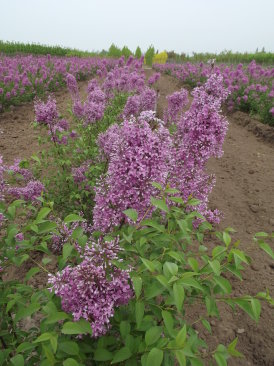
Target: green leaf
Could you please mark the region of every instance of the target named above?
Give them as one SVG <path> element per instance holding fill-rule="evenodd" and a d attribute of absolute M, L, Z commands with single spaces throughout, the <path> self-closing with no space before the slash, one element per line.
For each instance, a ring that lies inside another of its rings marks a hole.
<path fill-rule="evenodd" d="M 234 299 L 233 302 L 234 302 L 243 310 L 254 320 L 255 320 L 257 323 L 260 315 L 261 307 L 259 300 L 255 299 L 249 300 L 251 299 Z"/>
<path fill-rule="evenodd" d="M 157 348 L 152 348 L 152 349 L 149 353 L 146 361 L 146 365 L 149 366 L 160 366 L 162 364 L 163 358 L 163 351 Z"/>
<path fill-rule="evenodd" d="M 174 276 L 178 273 L 178 268 L 177 264 L 170 262 L 165 262 L 163 266 L 163 269 L 165 276 L 169 278 L 169 277 Z"/>
<path fill-rule="evenodd" d="M 156 278 L 160 283 L 161 285 L 167 288 L 168 288 L 169 284 L 169 282 L 164 275 L 157 275 Z"/>
<path fill-rule="evenodd" d="M 193 270 L 193 271 L 198 272 L 199 272 L 199 266 L 198 261 L 194 258 L 190 257 L 189 259 L 188 257 L 188 262 L 190 266 Z"/>
<path fill-rule="evenodd" d="M 220 270 L 221 270 L 220 262 L 219 261 L 215 259 L 216 260 L 211 261 L 209 260 L 208 262 L 213 271 L 216 275 L 217 276 L 219 277 L 221 272 Z"/>
<path fill-rule="evenodd" d="M 134 289 L 137 300 L 141 294 L 142 288 L 142 278 L 140 277 L 133 277 L 131 280 L 133 284 Z"/>
<path fill-rule="evenodd" d="M 162 310 L 162 315 L 164 322 L 164 324 L 169 334 L 173 337 L 174 335 L 174 320 L 170 312 Z"/>
<path fill-rule="evenodd" d="M 69 315 L 64 312 L 55 312 L 51 314 L 50 314 L 47 319 L 46 318 L 45 324 L 53 324 L 63 320 L 65 320 L 69 318 Z"/>
<path fill-rule="evenodd" d="M 51 209 L 47 207 L 42 207 L 44 208 L 41 208 L 37 215 L 35 222 L 36 220 L 36 222 L 39 221 L 43 220 L 44 218 L 48 216 L 48 215 L 51 211 Z"/>
<path fill-rule="evenodd" d="M 233 253 L 235 260 L 239 259 L 240 261 L 245 263 L 248 264 L 249 264 L 249 263 L 245 255 L 241 250 L 237 249 L 232 249 L 230 253 Z"/>
<path fill-rule="evenodd" d="M 209 332 L 211 335 L 212 332 L 210 323 L 205 319 L 202 319 L 201 321 L 203 325 Z"/>
<path fill-rule="evenodd" d="M 163 330 L 162 327 L 156 326 L 154 326 L 146 331 L 145 338 L 146 345 L 149 346 L 157 342 L 160 337 Z"/>
<path fill-rule="evenodd" d="M 176 358 L 179 364 L 179 366 L 186 366 L 186 358 L 184 352 L 181 350 L 176 350 L 175 353 Z"/>
<path fill-rule="evenodd" d="M 152 197 L 151 196 L 151 201 L 152 205 L 156 207 L 165 212 L 168 212 L 169 210 L 167 205 L 165 201 L 165 200 L 156 199 Z"/>
<path fill-rule="evenodd" d="M 161 184 L 160 184 L 156 182 L 151 182 L 151 185 L 156 188 L 160 190 L 162 190 L 162 188 Z"/>
<path fill-rule="evenodd" d="M 11 363 L 15 366 L 23 366 L 25 365 L 24 361 L 24 357 L 21 355 L 17 355 L 13 357 L 12 357 L 10 361 L 11 361 Z"/>
<path fill-rule="evenodd" d="M 53 352 L 56 353 L 58 344 L 58 335 L 56 334 L 54 335 L 52 335 L 50 339 L 50 342 Z"/>
<path fill-rule="evenodd" d="M 135 305 L 135 312 L 137 328 L 139 328 L 141 324 L 144 314 L 144 303 L 140 301 L 137 301 Z"/>
<path fill-rule="evenodd" d="M 67 260 L 67 259 L 70 255 L 73 249 L 73 246 L 71 244 L 67 243 L 66 242 L 63 246 L 62 252 L 63 256 L 63 259 L 66 260 Z"/>
<path fill-rule="evenodd" d="M 228 232 L 224 231 L 223 234 L 223 240 L 226 246 L 228 247 L 230 245 L 231 241 L 231 237 Z"/>
<path fill-rule="evenodd" d="M 194 206 L 196 206 L 200 204 L 202 202 L 200 200 L 193 198 L 187 201 L 187 205 Z"/>
<path fill-rule="evenodd" d="M 22 343 L 16 348 L 16 352 L 19 353 L 27 351 L 31 349 L 35 348 L 35 345 L 31 344 L 33 343 L 28 342 L 24 342 Z"/>
<path fill-rule="evenodd" d="M 66 223 L 77 222 L 84 221 L 84 218 L 78 215 L 74 214 L 70 214 L 64 218 L 64 223 L 65 223 L 68 224 Z"/>
<path fill-rule="evenodd" d="M 62 329 L 62 333 L 65 334 L 92 334 L 92 330 L 90 324 L 90 323 L 83 319 L 82 319 L 77 322 L 66 322 L 63 327 Z"/>
<path fill-rule="evenodd" d="M 274 254 L 271 248 L 267 243 L 263 242 L 261 243 L 259 243 L 259 247 L 263 250 L 273 259 L 274 259 Z"/>
<path fill-rule="evenodd" d="M 124 347 L 119 350 L 119 351 L 115 353 L 114 357 L 111 363 L 112 364 L 118 363 L 126 360 L 130 358 L 132 354 L 128 347 Z"/>
<path fill-rule="evenodd" d="M 94 354 L 93 360 L 94 359 L 96 361 L 107 361 L 112 360 L 113 356 L 113 354 L 106 349 L 98 348 L 97 348 Z"/>
<path fill-rule="evenodd" d="M 140 257 L 140 258 L 145 266 L 150 272 L 154 272 L 155 271 L 155 267 L 154 263 L 149 260 L 148 260 L 144 258 Z"/>
<path fill-rule="evenodd" d="M 220 277 L 215 276 L 214 279 L 215 283 L 222 289 L 223 293 L 227 294 L 231 293 L 232 289 L 231 285 L 229 281 L 223 277 L 220 276 Z"/>
<path fill-rule="evenodd" d="M 187 278 L 188 277 L 184 278 L 181 278 L 178 282 L 183 285 L 191 287 L 198 289 L 202 291 L 204 291 L 203 287 L 201 286 L 199 282 L 198 282 L 192 278 Z"/>
<path fill-rule="evenodd" d="M 39 267 L 34 267 L 30 269 L 27 273 L 25 277 L 25 281 L 27 281 L 32 277 L 39 272 L 40 272 L 40 271 Z"/>
<path fill-rule="evenodd" d="M 184 288 L 180 285 L 176 283 L 174 283 L 173 288 L 173 293 L 175 302 L 178 312 L 181 312 L 183 303 L 184 301 L 185 295 Z"/>
<path fill-rule="evenodd" d="M 57 224 L 53 222 L 47 221 L 44 222 L 38 225 L 38 233 L 41 234 L 42 234 L 53 231 L 57 226 Z"/>
<path fill-rule="evenodd" d="M 265 232 L 259 232 L 255 234 L 254 237 L 268 237 L 268 234 Z"/>
<path fill-rule="evenodd" d="M 175 340 L 178 347 L 183 347 L 184 344 L 186 340 L 186 336 L 187 334 L 186 329 L 186 325 L 183 325 L 185 326 L 181 329 L 177 335 Z"/>
<path fill-rule="evenodd" d="M 156 230 L 161 232 L 165 232 L 165 228 L 164 226 L 159 224 L 155 221 L 153 220 L 147 219 L 142 221 L 142 225 L 152 227 L 156 229 Z"/>
<path fill-rule="evenodd" d="M 120 326 L 120 332 L 122 339 L 125 339 L 128 334 L 129 334 L 131 329 L 130 324 L 128 321 L 121 321 Z"/>
<path fill-rule="evenodd" d="M 254 315 L 254 317 L 257 323 L 259 321 L 261 310 L 261 304 L 259 300 L 254 298 L 252 298 L 250 302 L 251 303 L 251 307 Z"/>
<path fill-rule="evenodd" d="M 33 344 L 34 343 L 44 342 L 47 341 L 51 339 L 52 335 L 52 334 L 47 332 L 45 333 L 44 333 L 41 335 L 35 340 L 34 340 Z"/>
<path fill-rule="evenodd" d="M 71 358 L 68 358 L 63 362 L 63 366 L 79 366 L 79 364 L 76 360 Z"/>
<path fill-rule="evenodd" d="M 214 355 L 214 357 L 216 361 L 218 366 L 227 366 L 227 362 L 224 354 L 220 352 L 215 352 Z"/>
<path fill-rule="evenodd" d="M 24 318 L 25 318 L 32 315 L 33 313 L 37 312 L 40 308 L 40 304 L 36 303 L 32 303 L 34 304 L 30 304 L 25 308 L 20 308 L 18 312 L 15 317 L 14 321 L 17 322 Z"/>
<path fill-rule="evenodd" d="M 138 218 L 138 212 L 134 209 L 129 209 L 125 210 L 122 212 L 134 222 L 136 222 Z"/>
<path fill-rule="evenodd" d="M 73 341 L 66 341 L 58 344 L 58 349 L 67 354 L 72 355 L 78 355 L 79 353 L 79 347 L 77 343 Z"/>
<path fill-rule="evenodd" d="M 236 351 L 236 346 L 238 341 L 238 337 L 237 337 L 228 345 L 227 350 L 229 354 L 230 355 L 234 357 L 244 357 L 244 355 L 237 350 Z"/>

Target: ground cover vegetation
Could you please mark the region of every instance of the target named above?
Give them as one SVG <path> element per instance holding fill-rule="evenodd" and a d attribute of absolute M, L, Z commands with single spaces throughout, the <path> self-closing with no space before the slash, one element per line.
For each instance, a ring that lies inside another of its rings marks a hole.
<path fill-rule="evenodd" d="M 214 176 L 205 172 L 208 159 L 221 157 L 228 123 L 221 110 L 222 105 L 231 93 L 224 85 L 222 75 L 212 72 L 203 84 L 193 89 L 191 104 L 188 91 L 183 89 L 168 96 L 166 109 L 162 120 L 156 117 L 157 93 L 154 87 L 161 74 L 156 73 L 146 82 L 143 67 L 144 57 L 135 59 L 131 55 L 127 60 L 122 56 L 110 69 L 103 67 L 97 69 L 96 76 L 89 81 L 86 99 L 80 99 L 76 75 L 68 71 L 64 76 L 72 100 L 69 121 L 60 114 L 53 96 L 34 101 L 35 117 L 34 128 L 47 130 L 47 138 L 40 138 L 41 154 L 32 156 L 29 160 L 18 159 L 10 166 L 0 159 L 0 302 L 1 346 L 0 365 L 105 365 L 114 364 L 151 366 L 164 365 L 199 366 L 208 362 L 222 366 L 232 357 L 244 357 L 237 349 L 237 337 L 228 345 L 219 344 L 213 349 L 208 347 L 206 337 L 201 337 L 193 326 L 200 322 L 209 335 L 213 332 L 209 320 L 213 317 L 218 320 L 224 308 L 219 304 L 224 304 L 233 311 L 237 308 L 245 312 L 255 321 L 259 321 L 262 301 L 274 304 L 267 288 L 252 296 L 248 293 L 237 297 L 233 292 L 232 277 L 242 281 L 242 273 L 252 259 L 243 252 L 240 242 L 234 240 L 233 229 L 229 227 L 221 232 L 213 226 L 221 220 L 223 213 L 208 208 L 208 197 L 214 186 Z M 262 232 L 255 234 L 255 244 L 273 258 L 273 253 L 269 244 L 273 235 Z M 200 307 L 200 317 L 193 319 L 186 315 L 197 303 Z"/>

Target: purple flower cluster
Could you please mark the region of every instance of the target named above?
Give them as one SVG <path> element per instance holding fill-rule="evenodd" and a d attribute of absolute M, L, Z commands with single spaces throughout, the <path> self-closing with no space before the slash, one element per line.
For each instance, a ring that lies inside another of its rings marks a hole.
<path fill-rule="evenodd" d="M 44 185 L 39 181 L 35 180 L 32 180 L 28 182 L 26 186 L 22 187 L 10 187 L 6 190 L 8 194 L 13 196 L 18 199 L 23 199 L 27 201 L 35 202 L 40 197 L 42 193 L 45 189 Z"/>
<path fill-rule="evenodd" d="M 151 86 L 156 83 L 159 79 L 161 75 L 161 74 L 157 72 L 153 74 L 148 80 L 148 84 Z"/>
<path fill-rule="evenodd" d="M 96 243 L 93 242 L 86 245 L 82 258 L 82 262 L 74 267 L 67 266 L 60 272 L 55 275 L 49 275 L 49 282 L 52 286 L 51 289 L 57 296 L 61 297 L 63 310 L 73 315 L 75 321 L 83 318 L 90 322 L 92 330 L 92 336 L 96 338 L 105 334 L 110 328 L 110 320 L 113 316 L 115 307 L 127 304 L 133 296 L 133 292 L 130 286 L 130 280 L 128 271 L 122 270 L 113 265 L 113 260 L 120 260 L 118 256 L 120 250 L 118 237 L 115 241 L 104 242 L 100 240 Z"/>
<path fill-rule="evenodd" d="M 45 103 L 39 100 L 35 100 L 34 106 L 35 112 L 35 117 L 37 122 L 42 124 L 49 125 L 53 124 L 56 119 L 58 119 L 59 115 L 57 109 L 56 101 L 53 97 L 49 96 L 47 101 Z"/>
<path fill-rule="evenodd" d="M 155 91 L 154 90 L 149 88 L 145 88 L 140 94 L 136 94 L 128 98 L 123 113 L 123 118 L 127 118 L 131 116 L 138 116 L 142 111 L 151 110 L 156 110 L 157 95 Z"/>
<path fill-rule="evenodd" d="M 167 125 L 174 123 L 176 124 L 180 118 L 182 112 L 185 107 L 187 106 L 188 102 L 188 94 L 187 90 L 183 89 L 179 90 L 181 91 L 174 92 L 173 94 L 167 96 L 168 106 L 166 110 L 165 109 L 164 120 Z"/>
<path fill-rule="evenodd" d="M 72 98 L 78 100 L 80 98 L 79 93 L 77 81 L 74 75 L 68 73 L 66 79 L 67 87 L 70 93 Z"/>
<path fill-rule="evenodd" d="M 88 180 L 86 174 L 88 172 L 91 161 L 89 160 L 90 161 L 86 161 L 76 168 L 77 167 L 72 168 L 72 174 L 74 181 L 77 185 L 79 185 L 83 182 L 85 182 Z"/>
<path fill-rule="evenodd" d="M 66 145 L 68 142 L 68 137 L 69 125 L 66 119 L 60 119 L 59 114 L 57 110 L 56 100 L 49 95 L 47 102 L 43 102 L 39 100 L 36 100 L 34 105 L 35 109 L 35 115 L 36 121 L 43 124 L 47 126 L 48 130 L 48 134 L 53 142 L 60 145 Z M 76 88 L 73 79 L 75 79 L 73 75 L 69 75 L 69 86 L 74 85 L 74 89 Z M 71 137 L 73 138 L 76 137 L 72 135 Z"/>
<path fill-rule="evenodd" d="M 221 115 L 221 103 L 228 97 L 229 91 L 223 87 L 222 76 L 213 74 L 203 86 L 195 88 L 192 94 L 193 100 L 189 110 L 184 113 L 178 122 L 176 135 L 174 135 L 174 150 L 173 157 L 176 162 L 170 178 L 171 184 L 178 188 L 185 200 L 191 195 L 200 200 L 201 204 L 197 208 L 199 212 L 205 215 L 211 222 L 215 217 L 218 222 L 218 210 L 214 215 L 207 209 L 208 197 L 215 183 L 215 177 L 207 175 L 205 171 L 206 164 L 210 157 L 221 157 L 223 153 L 222 147 L 228 126 L 228 121 Z"/>
<path fill-rule="evenodd" d="M 4 174 L 6 170 L 6 168 L 3 163 L 3 159 L 1 155 L 0 156 L 0 202 L 4 200 L 4 196 L 5 186 Z"/>
<path fill-rule="evenodd" d="M 31 171 L 29 169 L 23 168 L 20 167 L 21 159 L 15 159 L 14 164 L 7 167 L 7 170 L 11 172 L 15 177 L 16 179 L 19 175 L 19 177 L 25 179 L 23 180 L 29 181 L 33 179 L 33 175 Z"/>
<path fill-rule="evenodd" d="M 171 141 L 168 131 L 162 125 L 157 129 L 153 130 L 147 121 L 133 118 L 130 121 L 126 120 L 119 126 L 112 127 L 111 130 L 100 136 L 100 145 L 106 156 L 109 162 L 108 169 L 106 176 L 102 177 L 96 188 L 95 205 L 93 212 L 94 227 L 96 230 L 107 231 L 114 226 L 119 225 L 126 218 L 122 211 L 131 208 L 137 209 L 140 218 L 150 204 L 150 197 L 156 193 L 156 189 L 150 183 L 154 181 L 165 184 L 167 179 L 170 154 Z"/>

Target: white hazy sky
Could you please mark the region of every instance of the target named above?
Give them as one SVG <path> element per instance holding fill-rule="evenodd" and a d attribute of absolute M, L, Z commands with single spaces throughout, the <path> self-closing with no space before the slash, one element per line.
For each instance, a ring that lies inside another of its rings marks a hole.
<path fill-rule="evenodd" d="M 121 47 L 126 44 L 133 51 L 139 44 L 144 52 L 151 43 L 159 50 L 174 50 L 178 52 L 219 52 L 225 50 L 252 52 L 265 46 L 266 51 L 274 51 L 274 0 L 128 0 L 0 0 L 0 39 L 11 41 L 32 42 L 53 45 L 59 45 L 86 50 L 95 50 L 108 49 L 112 42 Z"/>

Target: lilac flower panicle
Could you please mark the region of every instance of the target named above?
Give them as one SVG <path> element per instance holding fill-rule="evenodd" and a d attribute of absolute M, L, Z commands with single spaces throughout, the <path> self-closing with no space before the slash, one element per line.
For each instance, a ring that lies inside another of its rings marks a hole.
<path fill-rule="evenodd" d="M 56 100 L 50 96 L 49 95 L 47 102 L 43 102 L 39 100 L 36 100 L 34 104 L 35 114 L 36 121 L 39 123 L 46 124 L 46 125 L 54 123 L 54 121 L 58 118 L 59 114 L 58 113 L 56 104 Z"/>
<path fill-rule="evenodd" d="M 138 120 L 133 117 L 130 121 L 126 120 L 120 125 L 100 136 L 100 141 L 101 147 L 108 156 L 109 162 L 107 174 L 101 178 L 96 187 L 95 206 L 93 211 L 94 229 L 105 232 L 109 230 L 114 226 L 119 225 L 126 218 L 122 211 L 131 208 L 137 209 L 140 218 L 150 204 L 150 197 L 157 192 L 150 182 L 156 181 L 160 183 L 165 184 L 168 174 L 171 151 L 171 141 L 168 130 L 163 127 L 153 130 L 145 120 Z"/>
<path fill-rule="evenodd" d="M 115 307 L 126 305 L 133 296 L 133 292 L 130 285 L 130 280 L 128 271 L 122 270 L 113 265 L 112 261 L 118 259 L 119 249 L 119 237 L 118 239 L 108 242 L 104 242 L 100 240 L 96 243 L 88 243 L 85 248 L 81 263 L 74 267 L 68 266 L 54 276 L 49 274 L 49 282 L 52 286 L 50 290 L 55 292 L 57 296 L 61 297 L 62 307 L 65 312 L 72 313 L 75 321 L 83 318 L 90 322 L 92 330 L 92 337 L 96 338 L 105 334 L 111 328 L 110 321 L 114 314 Z"/>
<path fill-rule="evenodd" d="M 27 201 L 36 202 L 37 202 L 37 198 L 39 198 L 45 189 L 44 185 L 39 181 L 32 180 L 30 181 L 29 181 L 25 187 L 11 187 L 6 190 L 8 194 L 13 196 L 17 199 L 23 199 Z"/>

